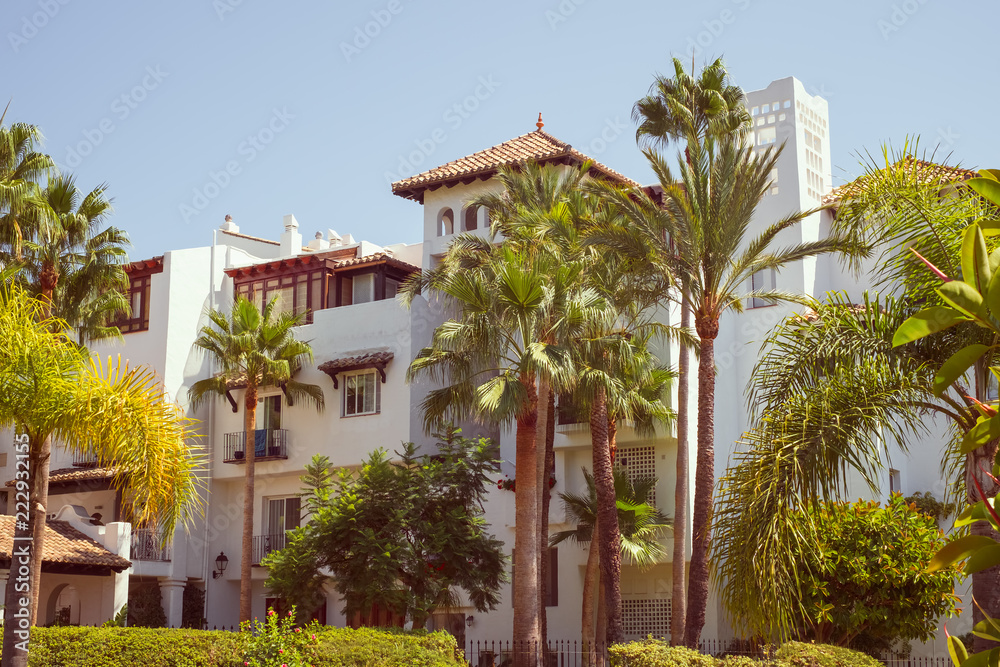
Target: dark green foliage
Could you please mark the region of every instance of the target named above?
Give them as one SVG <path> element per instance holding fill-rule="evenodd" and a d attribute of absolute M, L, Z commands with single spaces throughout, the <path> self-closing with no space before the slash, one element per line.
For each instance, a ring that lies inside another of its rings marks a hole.
<path fill-rule="evenodd" d="M 205 594 L 205 590 L 192 583 L 190 583 L 185 586 L 183 593 L 182 612 L 182 627 L 192 629 L 202 629 L 204 620 Z"/>
<path fill-rule="evenodd" d="M 885 508 L 874 502 L 821 504 L 799 518 L 803 529 L 814 530 L 819 548 L 797 553 L 803 578 L 799 606 L 801 636 L 845 646 L 862 635 L 867 643 L 916 639 L 924 641 L 933 636 L 939 616 L 953 612 L 955 599 L 953 592 L 955 571 L 951 568 L 932 573 L 927 572 L 931 559 L 944 542 L 936 523 L 926 515 L 909 507 L 900 494 L 893 494 Z"/>
<path fill-rule="evenodd" d="M 936 521 L 946 518 L 952 514 L 952 508 L 936 498 L 929 492 L 916 492 L 916 493 L 904 499 L 906 503 L 915 505 L 918 510 L 934 519 Z"/>
<path fill-rule="evenodd" d="M 419 628 L 436 607 L 449 601 L 453 587 L 465 590 L 473 606 L 484 612 L 497 607 L 499 587 L 506 577 L 502 543 L 486 532 L 482 506 L 487 488 L 499 468 L 491 441 L 462 439 L 453 428 L 440 437 L 436 456 L 417 456 L 413 443 L 405 443 L 398 463 L 391 463 L 382 449 L 372 453 L 359 472 L 339 471 L 334 479 L 323 474 L 329 463 L 324 457 L 315 457 L 304 478 L 303 505 L 311 519 L 306 525 L 291 532 L 287 548 L 269 555 L 264 563 L 269 569 L 268 588 L 307 614 L 322 600 L 323 568 L 329 569 L 346 604 L 345 613 L 348 617 L 360 612 L 363 620 L 373 605 L 408 615 Z"/>
<path fill-rule="evenodd" d="M 642 641 L 615 645 L 609 648 L 611 667 L 882 667 L 882 663 L 862 653 L 845 648 L 827 645 L 789 642 L 779 647 L 772 657 L 760 659 L 743 656 L 728 656 L 721 660 L 684 647 L 670 647 L 665 641 L 648 638 Z"/>
<path fill-rule="evenodd" d="M 64 628 L 33 628 L 29 667 L 137 667 L 243 667 L 239 651 L 239 633 L 178 629 L 62 627 Z M 323 627 L 309 634 L 316 634 L 317 648 L 314 667 L 394 667 L 398 665 L 414 665 L 422 667 L 446 667 L 466 664 L 456 655 L 456 644 L 452 636 L 442 632 L 428 633 L 363 629 L 357 630 Z"/>
<path fill-rule="evenodd" d="M 166 626 L 167 620 L 162 606 L 161 595 L 158 585 L 154 584 L 138 584 L 130 590 L 128 602 L 128 627 L 162 628 Z"/>

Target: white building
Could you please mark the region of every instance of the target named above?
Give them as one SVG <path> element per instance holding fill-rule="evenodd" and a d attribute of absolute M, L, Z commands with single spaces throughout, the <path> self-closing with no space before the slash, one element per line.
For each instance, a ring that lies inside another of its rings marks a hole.
<path fill-rule="evenodd" d="M 163 256 L 129 265 L 134 318 L 122 324 L 124 347 L 100 346 L 99 353 L 121 353 L 132 362 L 151 365 L 172 397 L 186 406 L 188 387 L 213 373 L 211 362 L 192 345 L 211 307 L 226 310 L 238 294 L 280 298 L 283 307 L 310 314 L 297 336 L 312 343 L 316 363 L 301 370 L 296 379 L 321 386 L 326 397 L 325 411 L 289 403 L 278 387 L 262 392 L 257 413 L 254 562 L 284 543 L 284 530 L 299 523 L 299 475 L 314 453 L 326 454 L 336 466 L 357 466 L 374 447 L 393 449 L 402 441 L 426 442 L 418 409 L 423 387 L 404 383 L 406 367 L 443 318 L 441 305 L 418 298 L 408 312 L 393 298 L 400 281 L 421 267 L 433 267 L 458 232 L 489 233 L 486 212 L 467 206 L 471 197 L 500 187 L 494 177 L 499 166 L 529 159 L 551 164 L 577 165 L 588 158 L 542 130 L 538 130 L 393 184 L 393 193 L 422 205 L 423 243 L 381 247 L 327 230 L 304 245 L 294 216 L 285 216 L 280 241 L 245 236 L 228 216 L 209 246 L 165 252 Z M 183 587 L 205 589 L 207 627 L 234 626 L 238 621 L 244 444 L 240 387 L 232 387 L 230 401 L 213 401 L 196 412 L 209 461 L 207 516 L 188 532 L 179 529 L 168 551 L 153 549 L 142 532 L 132 536 L 131 585 L 147 582 L 160 586 L 169 625 L 180 625 Z M 807 93 L 799 81 L 787 77 L 746 95 L 753 122 L 751 141 L 762 149 L 785 142 L 768 194 L 760 205 L 756 232 L 791 211 L 817 207 L 832 185 L 827 101 Z M 762 339 L 792 308 L 751 303 L 744 315 L 726 315 L 715 348 L 720 380 L 716 389 L 716 476 L 723 474 L 736 441 L 748 427 L 744 394 Z M 669 635 L 670 591 L 674 565 L 669 560 L 645 572 L 626 566 L 621 577 L 626 636 Z M 547 612 L 550 638 L 579 638 L 585 551 L 569 543 L 552 550 L 552 600 Z M 673 517 L 676 440 L 671 432 L 644 439 L 625 426 L 618 431 L 618 463 L 634 473 L 657 476 L 656 504 Z M 583 489 L 582 469 L 591 463 L 589 427 L 565 413 L 556 425 L 556 480 L 550 514 L 551 531 L 570 528 L 556 493 Z M 819 297 L 831 289 L 845 289 L 858 296 L 861 286 L 830 257 L 803 261 L 775 275 L 756 276 L 753 282 Z M 508 584 L 498 609 L 485 616 L 466 606 L 439 613 L 433 623 L 467 639 L 504 639 L 509 636 L 513 612 Z M 84 514 L 103 513 L 105 521 L 117 521 L 117 503 L 104 475 L 94 489 L 77 484 L 49 501 L 53 514 L 64 504 L 80 506 Z M 897 459 L 884 487 L 908 492 L 943 489 L 937 469 L 924 458 Z M 493 533 L 513 548 L 514 494 L 494 489 L 486 510 Z M 821 238 L 829 224 L 829 213 L 817 213 L 786 235 L 789 243 Z M 733 636 L 717 602 L 711 602 L 704 637 L 724 639 Z M 259 618 L 273 601 L 264 587 L 265 569 L 254 567 L 253 614 Z M 503 473 L 514 476 L 513 433 L 488 433 L 500 439 Z M 344 625 L 342 605 L 332 591 L 318 617 L 327 624 Z M 51 468 L 65 474 L 89 470 L 57 452 Z M 57 589 L 43 578 L 43 609 L 57 610 Z M 621 184 L 636 184 L 598 162 L 594 172 Z M 11 479 L 12 468 L 0 454 L 0 479 Z M 224 553 L 230 565 L 221 573 L 214 563 Z M 676 349 L 664 349 L 663 361 L 675 362 Z M 695 385 L 692 381 L 692 425 L 695 421 Z"/>

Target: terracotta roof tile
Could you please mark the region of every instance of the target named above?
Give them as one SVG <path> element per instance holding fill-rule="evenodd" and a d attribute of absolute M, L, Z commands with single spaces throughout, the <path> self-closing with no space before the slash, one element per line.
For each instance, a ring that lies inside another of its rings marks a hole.
<path fill-rule="evenodd" d="M 977 176 L 977 171 L 929 162 L 912 158 L 908 158 L 895 164 L 893 168 L 903 168 L 912 170 L 923 184 L 946 184 L 966 180 Z M 867 176 L 862 176 L 855 180 L 831 190 L 822 200 L 824 204 L 834 204 L 843 199 L 848 199 L 858 192 Z"/>
<path fill-rule="evenodd" d="M 52 484 L 70 482 L 112 479 L 115 475 L 117 471 L 113 468 L 83 468 L 75 467 L 73 468 L 63 468 L 50 471 L 49 483 Z M 14 480 L 9 480 L 4 484 L 8 487 L 12 487 L 16 484 Z"/>
<path fill-rule="evenodd" d="M 361 367 L 375 367 L 381 365 L 383 366 L 394 358 L 394 353 L 390 351 L 376 351 L 354 356 L 334 359 L 330 360 L 319 365 L 318 369 L 328 374 L 334 374 L 344 370 L 357 369 Z"/>
<path fill-rule="evenodd" d="M 414 176 L 397 181 L 392 184 L 392 192 L 398 196 L 422 202 L 424 190 L 459 180 L 491 177 L 502 166 L 508 166 L 533 161 L 542 163 L 564 161 L 577 165 L 590 159 L 593 163 L 593 170 L 604 177 L 630 187 L 639 187 L 639 184 L 598 162 L 594 161 L 564 142 L 539 129 L 506 142 L 450 162 Z"/>
<path fill-rule="evenodd" d="M 109 568 L 120 573 L 132 566 L 130 561 L 109 551 L 89 537 L 64 521 L 50 520 L 46 526 L 43 557 L 43 563 L 96 566 Z M 3 515 L 0 518 L 0 560 L 10 561 L 13 546 L 14 524 L 15 516 Z"/>
<path fill-rule="evenodd" d="M 397 259 L 387 253 L 376 253 L 371 255 L 338 261 L 334 269 L 351 268 L 371 264 L 383 263 L 400 268 L 409 272 L 419 272 L 420 268 Z"/>

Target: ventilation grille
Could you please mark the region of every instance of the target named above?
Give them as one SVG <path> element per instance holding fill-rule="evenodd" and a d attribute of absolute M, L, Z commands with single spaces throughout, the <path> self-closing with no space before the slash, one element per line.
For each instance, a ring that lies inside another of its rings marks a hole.
<path fill-rule="evenodd" d="M 626 471 L 630 480 L 634 480 L 640 477 L 658 477 L 656 471 L 656 457 L 655 446 L 642 446 L 629 448 L 617 448 L 615 464 Z M 649 495 L 649 504 L 656 505 L 655 488 Z"/>
<path fill-rule="evenodd" d="M 641 639 L 649 635 L 656 637 L 666 637 L 670 635 L 671 612 L 671 599 L 659 599 L 644 598 L 640 599 L 622 599 L 624 635 L 629 639 Z"/>

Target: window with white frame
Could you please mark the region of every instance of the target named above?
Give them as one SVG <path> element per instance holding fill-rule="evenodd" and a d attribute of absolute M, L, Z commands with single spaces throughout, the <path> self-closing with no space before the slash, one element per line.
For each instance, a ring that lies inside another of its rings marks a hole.
<path fill-rule="evenodd" d="M 300 525 L 300 516 L 301 502 L 298 496 L 279 498 L 265 498 L 264 502 L 265 520 L 265 534 L 279 535 Z"/>
<path fill-rule="evenodd" d="M 376 414 L 380 412 L 380 385 L 377 372 L 372 370 L 347 375 L 344 379 L 344 399 L 343 416 L 354 416 L 370 414 Z"/>

